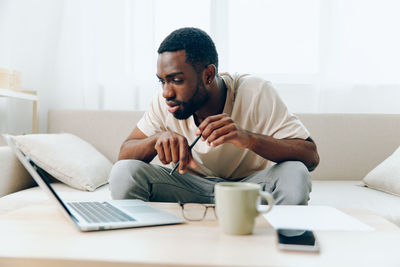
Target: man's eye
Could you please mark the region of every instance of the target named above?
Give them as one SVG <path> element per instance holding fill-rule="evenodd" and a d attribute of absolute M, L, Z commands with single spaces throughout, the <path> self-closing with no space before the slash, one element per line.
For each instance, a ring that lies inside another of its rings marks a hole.
<path fill-rule="evenodd" d="M 165 83 L 164 80 L 159 80 L 160 83 L 163 84 Z"/>
<path fill-rule="evenodd" d="M 183 83 L 183 80 L 179 79 L 174 79 L 173 82 L 177 84 L 179 84 Z"/>

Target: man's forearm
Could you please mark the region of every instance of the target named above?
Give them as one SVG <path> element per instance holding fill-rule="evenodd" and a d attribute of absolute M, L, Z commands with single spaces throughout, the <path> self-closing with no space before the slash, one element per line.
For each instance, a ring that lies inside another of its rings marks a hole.
<path fill-rule="evenodd" d="M 127 140 L 122 144 L 119 155 L 118 160 L 129 159 L 135 159 L 143 161 L 148 163 L 158 154 L 154 147 L 158 139 L 159 133 L 154 135 L 143 139 L 133 139 Z"/>
<path fill-rule="evenodd" d="M 249 133 L 251 137 L 251 141 L 249 147 L 252 151 L 265 158 L 272 161 L 277 163 L 285 161 L 294 160 L 303 162 L 305 164 L 309 171 L 311 171 L 315 169 L 319 162 L 319 157 L 317 151 L 316 146 L 311 139 L 306 140 L 298 139 L 276 139 L 272 137 L 253 133 Z"/>

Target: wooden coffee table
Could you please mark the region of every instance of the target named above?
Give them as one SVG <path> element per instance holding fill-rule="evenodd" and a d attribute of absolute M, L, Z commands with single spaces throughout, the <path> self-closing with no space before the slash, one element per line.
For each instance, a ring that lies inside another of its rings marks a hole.
<path fill-rule="evenodd" d="M 84 233 L 80 232 L 66 220 L 53 204 L 47 202 L 24 207 L 0 216 L 0 266 L 107 266 L 326 266 L 400 266 L 400 229 L 393 224 L 378 216 L 362 210 L 342 210 L 350 215 L 375 228 L 374 232 L 316 232 L 322 250 L 318 253 L 280 251 L 277 247 L 275 233 L 263 216 L 257 219 L 254 235 L 245 236 L 229 236 L 220 232 L 217 221 L 211 215 L 201 222 L 189 222 L 185 224 Z M 151 203 L 181 217 L 179 205 L 172 203 Z"/>

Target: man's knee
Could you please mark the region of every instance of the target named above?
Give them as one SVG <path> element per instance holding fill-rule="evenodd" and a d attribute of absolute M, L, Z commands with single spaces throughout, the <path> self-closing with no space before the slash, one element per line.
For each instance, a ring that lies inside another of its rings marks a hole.
<path fill-rule="evenodd" d="M 297 190 L 297 194 L 293 194 L 293 196 L 291 200 L 293 203 L 293 205 L 307 205 L 309 200 L 309 194 L 311 191 L 311 187 L 312 183 L 311 180 L 311 176 L 307 168 L 303 163 L 297 161 L 292 163 L 293 166 L 290 166 L 294 169 L 293 182 L 294 183 Z"/>
<path fill-rule="evenodd" d="M 309 200 L 309 194 L 311 191 L 311 177 L 309 172 L 305 165 L 301 162 L 297 161 L 289 161 L 278 164 L 280 168 L 284 168 L 278 182 L 280 188 L 279 189 L 281 192 L 281 197 L 280 204 L 291 205 L 307 205 Z"/>
<path fill-rule="evenodd" d="M 115 163 L 110 173 L 109 178 L 109 186 L 111 193 L 112 199 L 125 199 L 136 198 L 143 199 L 147 200 L 146 197 L 147 192 L 146 187 L 147 182 L 144 180 L 146 179 L 145 170 L 148 165 L 150 165 L 142 161 L 136 160 L 122 160 Z"/>

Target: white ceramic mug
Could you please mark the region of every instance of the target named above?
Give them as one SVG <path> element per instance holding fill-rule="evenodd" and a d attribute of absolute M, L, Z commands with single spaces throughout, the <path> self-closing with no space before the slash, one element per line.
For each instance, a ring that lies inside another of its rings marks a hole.
<path fill-rule="evenodd" d="M 222 182 L 215 185 L 215 198 L 216 210 L 220 227 L 225 234 L 242 235 L 251 234 L 253 231 L 255 218 L 262 213 L 266 213 L 271 209 L 274 202 L 272 195 L 266 192 L 262 191 L 260 185 L 251 183 L 229 182 Z M 261 211 L 257 208 L 258 197 L 264 198 L 268 204 L 268 209 Z"/>

